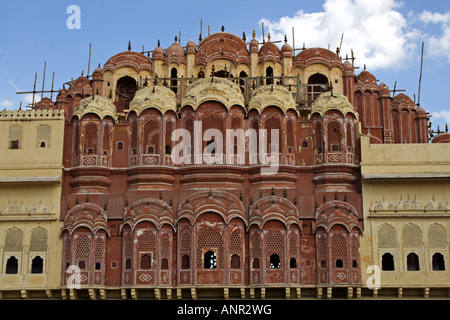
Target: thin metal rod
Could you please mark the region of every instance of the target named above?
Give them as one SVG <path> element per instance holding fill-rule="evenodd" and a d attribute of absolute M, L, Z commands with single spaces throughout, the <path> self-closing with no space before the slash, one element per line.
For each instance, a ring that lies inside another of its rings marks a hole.
<path fill-rule="evenodd" d="M 417 106 L 420 106 L 420 102 L 421 86 L 422 76 L 423 60 L 424 46 L 424 42 L 422 42 L 422 47 L 421 58 L 420 75 L 419 80 L 418 97 L 418 101 Z"/>
<path fill-rule="evenodd" d="M 46 65 L 46 61 L 44 61 L 44 66 L 43 81 L 42 85 L 41 100 L 43 97 L 44 87 L 45 81 Z"/>
<path fill-rule="evenodd" d="M 89 53 L 88 66 L 87 73 L 87 77 L 89 77 L 90 73 L 89 74 L 90 70 L 91 54 L 91 43 L 89 46 Z"/>

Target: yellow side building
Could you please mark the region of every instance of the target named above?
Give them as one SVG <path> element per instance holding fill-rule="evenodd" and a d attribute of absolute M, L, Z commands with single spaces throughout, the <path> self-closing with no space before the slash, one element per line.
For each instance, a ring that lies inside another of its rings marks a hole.
<path fill-rule="evenodd" d="M 61 230 L 60 215 L 60 204 L 62 181 L 62 157 L 64 129 L 64 115 L 62 110 L 49 110 L 5 110 L 0 112 L 0 152 L 2 156 L 0 160 L 0 259 L 1 263 L 0 282 L 0 298 L 19 298 L 52 297 L 53 293 L 52 289 L 60 288 L 61 280 L 62 243 L 59 235 Z"/>
<path fill-rule="evenodd" d="M 364 222 L 364 229 L 360 247 L 363 283 L 373 287 L 373 295 L 396 295 L 400 297 L 409 295 L 429 297 L 447 295 L 449 291 L 450 275 L 449 265 L 450 195 L 450 146 L 445 143 L 415 144 L 369 144 L 369 138 L 362 136 L 361 141 L 361 164 Z M 378 281 L 375 286 L 378 274 Z"/>

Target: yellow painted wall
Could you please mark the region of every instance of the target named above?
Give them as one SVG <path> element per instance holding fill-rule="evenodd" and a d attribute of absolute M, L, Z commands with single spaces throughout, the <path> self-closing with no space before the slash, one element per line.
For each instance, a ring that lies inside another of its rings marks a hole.
<path fill-rule="evenodd" d="M 369 138 L 362 136 L 361 141 L 361 161 L 364 220 L 364 230 L 360 248 L 363 285 L 373 273 L 364 273 L 371 264 L 382 267 L 381 260 L 382 255 L 388 252 L 394 256 L 394 271 L 381 271 L 381 286 L 415 286 L 419 287 L 436 286 L 447 286 L 450 281 L 449 263 L 450 259 L 449 242 L 450 244 L 450 147 L 446 144 L 369 145 Z M 420 271 L 408 271 L 406 257 L 411 251 L 418 255 Z M 445 271 L 434 271 L 432 265 L 432 255 L 440 252 L 444 257 Z M 383 230 L 391 231 L 383 234 Z"/>
<path fill-rule="evenodd" d="M 60 208 L 64 119 L 63 111 L 32 110 L 28 111 L 0 111 L 0 151 L 3 156 L 0 161 L 0 289 L 5 290 L 9 288 L 58 288 L 61 282 L 62 241 L 59 236 L 61 225 L 59 220 L 60 214 Z M 22 127 L 21 141 L 19 149 L 10 149 L 10 126 L 18 126 Z M 15 256 L 18 260 L 18 274 L 5 274 L 7 261 L 10 256 Z M 31 260 L 38 255 L 43 259 L 43 274 L 31 273 Z M 46 245 L 38 245 L 32 238 L 33 231 L 40 228 L 46 235 Z M 16 234 L 22 234 L 22 241 L 6 242 L 6 234 L 10 231 Z M 49 126 L 50 130 L 46 135 L 37 130 L 42 125 Z M 41 147 L 41 137 L 45 137 L 45 147 Z"/>

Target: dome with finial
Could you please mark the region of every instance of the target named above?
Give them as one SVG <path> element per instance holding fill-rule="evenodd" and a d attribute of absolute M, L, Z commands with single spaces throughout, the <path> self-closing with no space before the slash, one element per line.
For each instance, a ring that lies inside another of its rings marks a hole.
<path fill-rule="evenodd" d="M 153 50 L 152 55 L 152 60 L 163 60 L 164 58 L 164 49 L 160 46 L 160 42 L 158 39 L 158 42 L 157 47 Z"/>
<path fill-rule="evenodd" d="M 285 42 L 281 48 L 281 57 L 284 58 L 292 58 L 293 56 L 293 52 L 292 47 L 288 44 L 286 34 L 284 40 Z"/>
<path fill-rule="evenodd" d="M 195 54 L 196 52 L 196 45 L 194 41 L 192 40 L 194 39 L 190 39 L 186 45 L 186 53 L 189 54 Z"/>
<path fill-rule="evenodd" d="M 343 70 L 343 66 L 342 61 L 336 53 L 326 49 L 322 48 L 309 48 L 303 50 L 295 56 L 293 64 L 293 68 L 298 67 L 303 68 L 303 69 L 311 65 L 316 64 L 322 64 L 326 66 L 331 69 L 335 67 L 339 68 Z"/>
<path fill-rule="evenodd" d="M 255 30 L 253 30 L 252 35 L 252 40 L 250 42 L 249 49 L 250 53 L 258 53 L 259 51 L 259 45 L 258 40 L 254 37 L 256 37 Z"/>
<path fill-rule="evenodd" d="M 138 72 L 145 70 L 152 72 L 152 68 L 151 66 L 150 59 L 144 54 L 132 51 L 126 51 L 117 54 L 112 57 L 105 63 L 103 68 L 103 72 L 109 71 L 114 72 L 120 68 L 125 67 L 129 67 L 134 69 Z"/>
<path fill-rule="evenodd" d="M 198 48 L 194 64 L 206 66 L 215 59 L 227 59 L 233 62 L 237 65 L 242 63 L 249 64 L 247 46 L 243 39 L 230 33 L 224 32 L 220 32 L 211 35 L 205 38 L 198 44 Z"/>
<path fill-rule="evenodd" d="M 263 44 L 259 51 L 259 62 L 265 62 L 270 61 L 275 63 L 280 61 L 280 56 L 281 58 L 279 47 L 274 43 L 270 41 L 270 32 L 268 35 L 268 41 Z"/>
<path fill-rule="evenodd" d="M 185 64 L 186 62 L 185 56 L 185 52 L 183 48 L 179 43 L 177 40 L 177 37 L 175 37 L 175 42 L 166 49 L 165 54 L 165 61 L 167 64 L 174 63 L 181 64 Z"/>

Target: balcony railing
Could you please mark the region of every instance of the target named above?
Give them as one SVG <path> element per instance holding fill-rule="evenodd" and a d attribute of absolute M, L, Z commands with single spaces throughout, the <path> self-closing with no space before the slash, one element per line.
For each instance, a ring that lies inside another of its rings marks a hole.
<path fill-rule="evenodd" d="M 328 84 L 302 84 L 300 80 L 299 76 L 258 77 L 235 77 L 229 76 L 227 79 L 239 85 L 247 107 L 251 99 L 253 92 L 263 85 L 280 85 L 285 87 L 292 95 L 297 105 L 297 110 L 310 110 L 310 109 L 313 102 L 321 93 L 330 91 Z M 141 80 L 139 84 L 139 88 L 151 85 L 159 85 L 164 86 L 170 89 L 175 93 L 178 105 L 181 105 L 182 99 L 185 95 L 188 87 L 203 78 L 183 78 L 154 78 Z M 127 106 L 121 104 L 125 103 L 120 101 L 122 108 Z"/>

